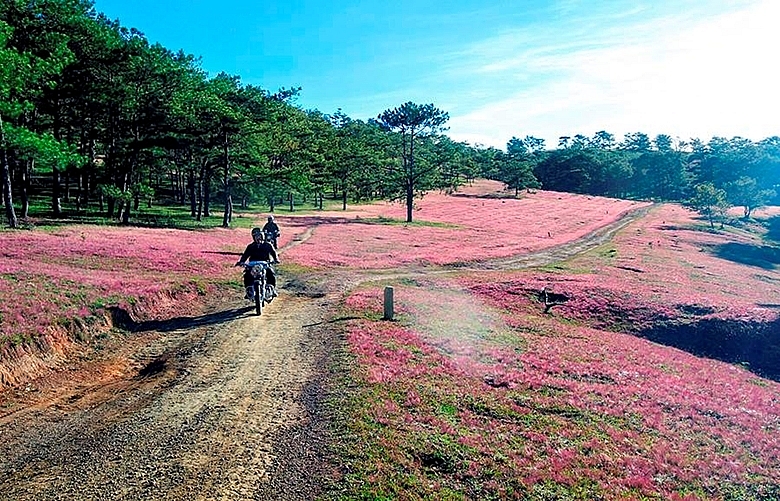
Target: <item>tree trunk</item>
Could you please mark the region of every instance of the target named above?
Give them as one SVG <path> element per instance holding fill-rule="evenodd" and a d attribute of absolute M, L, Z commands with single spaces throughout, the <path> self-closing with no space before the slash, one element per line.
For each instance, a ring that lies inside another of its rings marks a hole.
<path fill-rule="evenodd" d="M 34 160 L 29 160 L 24 162 L 21 171 L 21 201 L 22 205 L 21 212 L 21 217 L 26 220 L 29 216 L 29 210 L 30 178 L 33 171 Z"/>
<path fill-rule="evenodd" d="M 3 188 L 3 200 L 4 200 L 7 223 L 10 228 L 18 228 L 18 223 L 13 205 L 12 194 L 12 188 L 10 175 L 10 171 L 8 163 L 7 152 L 4 147 L 2 150 L 2 166 Z"/>
<path fill-rule="evenodd" d="M 91 191 L 93 184 L 93 178 L 95 170 L 95 162 L 96 158 L 95 147 L 95 141 L 91 138 L 88 143 L 88 162 L 86 165 L 82 174 L 83 180 L 82 190 L 83 196 L 83 206 L 85 211 L 89 211 L 89 204 L 91 197 Z M 102 212 L 102 199 L 100 209 Z"/>
<path fill-rule="evenodd" d="M 77 188 L 76 199 L 76 212 L 80 212 L 82 208 L 83 185 L 83 181 L 84 175 L 80 170 L 77 174 L 76 183 L 77 183 L 76 188 Z"/>
<path fill-rule="evenodd" d="M 122 199 L 119 204 L 119 212 L 118 216 L 121 224 L 129 224 L 129 214 L 131 206 L 131 199 L 128 195 L 128 191 L 131 173 L 127 171 L 123 176 L 121 189 L 122 195 Z"/>
<path fill-rule="evenodd" d="M 18 228 L 18 223 L 13 205 L 12 194 L 12 188 L 6 143 L 4 132 L 4 125 L 0 114 L 0 149 L 2 152 L 2 176 L 3 200 L 5 208 L 7 223 L 10 228 Z"/>
<path fill-rule="evenodd" d="M 294 197 L 292 192 L 289 192 L 288 195 L 289 202 L 289 206 L 290 212 L 293 212 L 294 210 Z"/>
<path fill-rule="evenodd" d="M 174 169 L 169 172 L 170 189 L 174 200 L 180 200 L 180 196 L 178 172 L 178 167 L 174 167 Z"/>
<path fill-rule="evenodd" d="M 203 189 L 206 166 L 204 165 L 201 169 L 197 181 L 197 203 L 196 220 L 200 222 L 202 220 L 204 200 L 204 196 Z"/>
<path fill-rule="evenodd" d="M 197 213 L 197 201 L 195 176 L 194 169 L 190 168 L 188 171 L 187 187 L 187 191 L 189 195 L 190 201 L 191 216 L 195 217 Z"/>
<path fill-rule="evenodd" d="M 121 211 L 121 224 L 128 225 L 130 216 L 131 208 L 131 200 L 128 199 L 122 203 L 120 207 L 124 207 Z"/>
<path fill-rule="evenodd" d="M 55 165 L 52 170 L 52 206 L 53 217 L 58 218 L 62 216 L 61 195 L 62 191 L 61 186 L 61 174 L 59 168 Z M 61 105 L 57 91 L 55 89 L 55 98 L 53 102 L 57 104 L 54 108 L 55 112 L 53 116 L 52 132 L 55 139 L 59 142 L 62 138 L 61 121 L 61 113 L 63 108 Z M 37 115 L 37 111 L 33 113 Z"/>
<path fill-rule="evenodd" d="M 347 210 L 347 192 L 346 188 L 342 190 L 342 210 Z"/>
<path fill-rule="evenodd" d="M 187 204 L 189 199 L 190 194 L 190 184 L 191 168 L 188 168 L 186 172 L 182 171 L 180 180 L 179 184 L 180 200 L 180 204 L 185 205 Z"/>
<path fill-rule="evenodd" d="M 406 195 L 407 218 L 407 222 L 411 223 L 413 219 L 414 181 L 414 133 L 410 131 L 409 154 L 408 159 L 403 159 L 407 163 L 405 171 L 407 176 Z"/>
<path fill-rule="evenodd" d="M 408 183 L 406 189 L 406 201 L 407 217 L 406 222 L 413 222 L 413 209 L 414 191 L 412 183 Z"/>
<path fill-rule="evenodd" d="M 230 177 L 229 178 L 230 171 L 229 152 L 228 135 L 226 130 L 223 136 L 223 163 L 224 167 L 223 176 L 223 182 L 225 194 L 225 204 L 222 227 L 225 228 L 229 228 L 232 218 L 232 199 Z"/>
<path fill-rule="evenodd" d="M 61 192 L 60 173 L 59 168 L 55 166 L 52 170 L 52 209 L 53 217 L 57 218 L 61 217 Z"/>
<path fill-rule="evenodd" d="M 223 217 L 223 221 L 222 228 L 229 228 L 232 218 L 233 207 L 232 202 L 232 196 L 227 196 L 225 204 L 225 208 Z"/>
<path fill-rule="evenodd" d="M 67 202 L 71 201 L 70 200 L 70 167 L 65 168 L 64 177 L 64 200 Z"/>
<path fill-rule="evenodd" d="M 210 217 L 210 190 L 211 168 L 207 166 L 204 169 L 204 175 L 202 183 L 203 189 L 203 193 L 202 212 L 204 217 Z"/>

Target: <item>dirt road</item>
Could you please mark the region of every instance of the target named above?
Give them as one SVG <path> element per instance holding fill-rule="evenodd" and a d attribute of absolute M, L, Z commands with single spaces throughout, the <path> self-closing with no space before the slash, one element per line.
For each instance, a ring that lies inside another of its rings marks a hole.
<path fill-rule="evenodd" d="M 279 298 L 258 317 L 234 296 L 214 302 L 206 315 L 138 326 L 121 339 L 112 339 L 102 349 L 103 356 L 83 361 L 0 400 L 0 500 L 176 500 L 313 499 L 332 470 L 327 457 L 327 416 L 322 416 L 323 386 L 334 341 L 326 316 L 343 289 L 349 287 L 343 274 L 332 272 L 317 278 L 332 289 L 309 290 L 302 284 L 288 283 Z M 511 269 L 540 265 L 566 258 L 600 244 L 620 228 L 644 214 L 641 209 L 575 243 L 520 258 L 497 261 L 481 267 Z M 446 269 L 393 270 L 349 274 L 351 281 L 386 279 L 390 275 L 453 272 Z"/>
<path fill-rule="evenodd" d="M 319 482 L 316 469 L 324 467 L 322 450 L 316 450 L 317 437 L 323 435 L 305 402 L 317 398 L 318 363 L 324 354 L 326 339 L 317 332 L 327 300 L 284 293 L 258 318 L 249 307 L 235 309 L 236 301 L 212 305 L 212 313 L 198 319 L 157 325 L 154 333 L 144 332 L 144 325 L 117 347 L 119 356 L 96 363 L 93 369 L 59 382 L 64 387 L 35 388 L 27 398 L 0 412 L 0 500 L 76 499 L 80 500 L 143 499 L 309 499 L 316 494 Z M 140 341 L 144 336 L 156 339 L 148 346 Z M 275 460 L 283 453 L 284 461 Z"/>

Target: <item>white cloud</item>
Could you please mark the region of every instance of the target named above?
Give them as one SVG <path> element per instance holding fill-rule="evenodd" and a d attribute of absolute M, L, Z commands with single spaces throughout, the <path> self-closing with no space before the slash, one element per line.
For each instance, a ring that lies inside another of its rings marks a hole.
<path fill-rule="evenodd" d="M 780 34 L 775 21 L 780 18 L 780 2 L 765 0 L 736 11 L 709 17 L 681 15 L 630 26 L 608 26 L 592 34 L 574 28 L 570 39 L 551 44 L 556 33 L 540 35 L 541 39 L 531 40 L 527 31 L 516 34 L 504 33 L 471 49 L 470 54 L 481 62 L 473 67 L 473 73 L 494 86 L 503 99 L 490 101 L 465 112 L 453 111 L 449 134 L 455 139 L 502 147 L 510 137 L 532 135 L 545 138 L 549 146 L 555 146 L 560 135 L 589 134 L 605 129 L 620 138 L 624 133 L 640 131 L 652 135 L 663 133 L 683 138 L 739 135 L 755 139 L 779 134 L 780 100 L 777 95 L 780 83 L 776 62 L 776 51 L 780 44 Z"/>

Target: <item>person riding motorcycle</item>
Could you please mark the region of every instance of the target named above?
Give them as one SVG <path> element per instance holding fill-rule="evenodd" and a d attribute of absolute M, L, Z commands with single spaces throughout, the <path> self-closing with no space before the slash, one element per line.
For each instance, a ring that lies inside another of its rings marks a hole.
<path fill-rule="evenodd" d="M 266 234 L 270 236 L 272 246 L 276 249 L 277 248 L 277 240 L 280 235 L 280 229 L 278 225 L 274 220 L 274 216 L 269 215 L 265 224 L 262 229 Z"/>
<path fill-rule="evenodd" d="M 264 240 L 264 233 L 262 229 L 258 228 L 254 228 L 251 232 L 253 242 L 247 246 L 241 257 L 235 266 L 241 266 L 248 261 L 267 261 L 275 264 L 280 262 L 273 246 Z M 243 282 L 246 289 L 246 299 L 254 299 L 253 278 L 248 267 L 243 274 Z M 267 283 L 271 288 L 271 293 L 272 297 L 276 297 L 276 279 L 275 274 L 270 266 L 266 268 L 266 277 Z"/>

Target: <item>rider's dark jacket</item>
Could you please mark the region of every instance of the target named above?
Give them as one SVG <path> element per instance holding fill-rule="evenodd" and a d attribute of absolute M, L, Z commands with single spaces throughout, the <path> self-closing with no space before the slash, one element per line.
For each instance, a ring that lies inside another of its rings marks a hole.
<path fill-rule="evenodd" d="M 243 263 L 247 261 L 277 261 L 278 259 L 276 252 L 271 244 L 267 242 L 263 242 L 259 244 L 253 242 L 247 246 L 240 259 L 239 262 Z"/>
<path fill-rule="evenodd" d="M 247 246 L 239 261 L 241 263 L 248 261 L 278 261 L 277 255 L 272 245 L 267 242 L 258 243 L 254 242 Z M 269 285 L 276 286 L 276 281 L 275 274 L 270 266 L 266 270 L 266 277 Z M 251 286 L 254 280 L 248 268 L 244 273 L 243 280 L 245 286 Z"/>
<path fill-rule="evenodd" d="M 263 226 L 262 230 L 265 232 L 269 232 L 276 236 L 280 234 L 280 230 L 278 225 L 274 222 L 273 221 L 269 221 Z"/>

